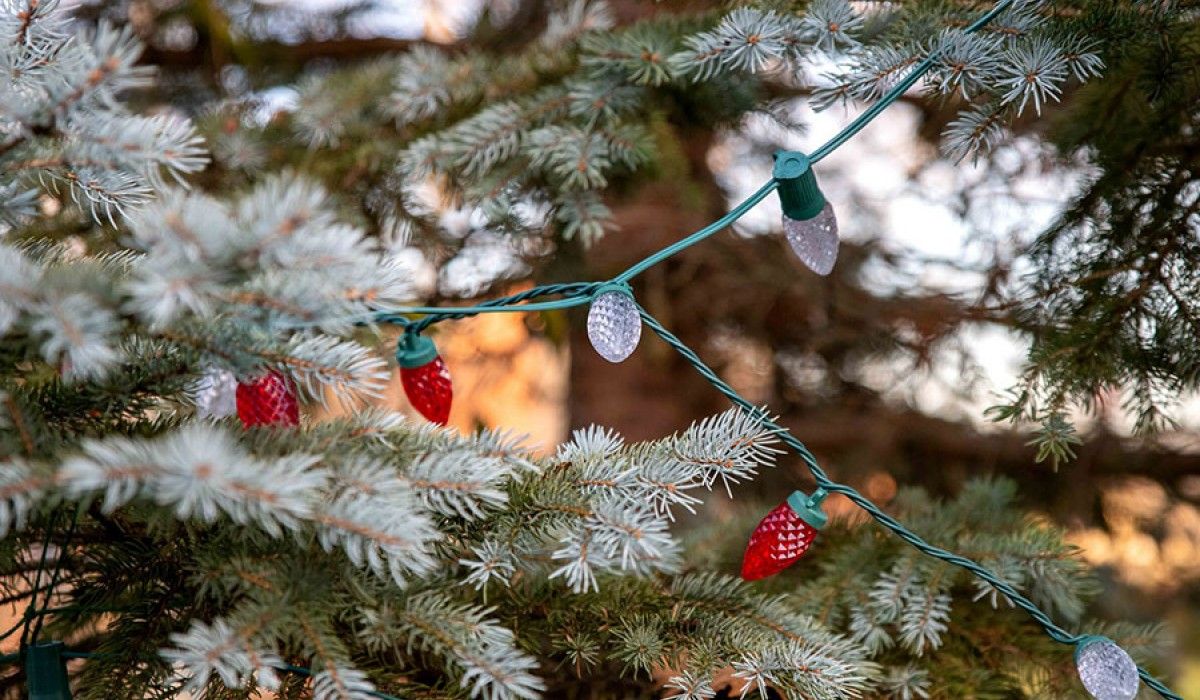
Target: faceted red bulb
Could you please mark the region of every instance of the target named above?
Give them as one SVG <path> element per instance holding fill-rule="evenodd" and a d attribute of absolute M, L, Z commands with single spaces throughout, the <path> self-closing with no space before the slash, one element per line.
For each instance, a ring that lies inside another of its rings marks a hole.
<path fill-rule="evenodd" d="M 800 558 L 810 547 L 820 529 L 825 526 L 826 516 L 819 507 L 827 494 L 819 488 L 811 497 L 800 491 L 794 492 L 789 499 L 771 511 L 758 525 L 751 536 L 745 552 L 740 576 L 749 582 L 777 574 Z"/>
<path fill-rule="evenodd" d="M 445 425 L 448 421 L 452 400 L 452 385 L 450 375 L 432 340 L 415 331 L 406 331 L 399 340 L 396 353 L 403 387 L 411 405 L 427 419 L 436 424 Z"/>
<path fill-rule="evenodd" d="M 278 372 L 272 370 L 251 381 L 239 383 L 236 390 L 237 413 L 245 427 L 264 426 L 296 426 L 299 422 L 299 406 L 294 386 L 290 380 Z"/>
<path fill-rule="evenodd" d="M 426 364 L 411 368 L 402 367 L 400 371 L 402 383 L 409 401 L 415 409 L 431 422 L 446 426 L 449 417 L 452 401 L 452 383 L 448 369 L 441 357 L 437 356 Z"/>

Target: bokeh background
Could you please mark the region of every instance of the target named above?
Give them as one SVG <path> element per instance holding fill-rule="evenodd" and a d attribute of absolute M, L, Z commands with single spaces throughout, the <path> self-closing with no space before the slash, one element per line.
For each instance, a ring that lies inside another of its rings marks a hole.
<path fill-rule="evenodd" d="M 734 228 L 656 268 L 639 281 L 639 299 L 749 399 L 770 406 L 838 478 L 884 504 L 906 483 L 949 496 L 973 475 L 1002 474 L 1017 480 L 1027 509 L 1063 525 L 1104 582 L 1097 613 L 1137 621 L 1164 620 L 1175 640 L 1173 674 L 1184 697 L 1200 697 L 1200 410 L 1184 396 L 1176 414 L 1181 426 L 1153 439 L 1133 438 L 1120 392 L 1098 397 L 1097 412 L 1076 417 L 1084 439 L 1075 459 L 1055 469 L 1035 461 L 1028 430 L 990 423 L 985 414 L 1020 373 L 1028 342 L 978 304 L 990 287 L 1023 272 L 1018 253 L 1063 210 L 1088 174 L 1082 162 L 1062 162 L 1039 137 L 1041 124 L 1057 117 L 1053 105 L 1040 119 L 1018 124 L 1016 136 L 980 161 L 955 163 L 942 157 L 935 139 L 952 114 L 914 96 L 906 97 L 820 165 L 821 185 L 837 209 L 845 245 L 833 276 L 818 279 L 785 252 L 773 199 L 760 206 Z M 451 46 L 463 42 L 484 13 L 517 26 L 536 3 L 472 0 L 124 0 L 73 4 L 85 22 L 108 18 L 130 25 L 151 47 L 144 60 L 159 65 L 165 109 L 187 109 L 201 101 L 234 100 L 253 105 L 251 118 L 265 124 L 303 109 L 302 72 L 328 70 L 426 42 Z M 855 108 L 812 112 L 802 94 L 783 94 L 770 115 L 752 114 L 734 124 L 673 131 L 652 180 L 613 195 L 614 228 L 597 243 L 530 255 L 523 243 L 478 230 L 471 217 L 430 187 L 424 203 L 448 238 L 439 246 L 417 245 L 401 230 L 385 241 L 404 260 L 423 295 L 442 302 L 519 290 L 537 280 L 602 279 L 720 215 L 768 178 L 774 148 L 812 149 L 854 116 Z M 465 431 L 481 426 L 509 427 L 548 451 L 576 428 L 599 422 L 637 440 L 663 436 L 726 407 L 724 400 L 649 333 L 631 360 L 611 366 L 589 349 L 580 311 L 530 315 L 492 315 L 446 325 L 436 339 L 454 377 L 453 426 Z M 718 493 L 696 517 L 705 521 L 764 511 L 807 482 L 801 464 L 785 460 L 779 468 L 735 492 L 733 501 Z M 624 19 L 660 11 L 658 3 L 612 2 Z M 397 381 L 381 402 L 408 411 Z M 857 518 L 847 503 L 829 503 L 836 517 Z"/>

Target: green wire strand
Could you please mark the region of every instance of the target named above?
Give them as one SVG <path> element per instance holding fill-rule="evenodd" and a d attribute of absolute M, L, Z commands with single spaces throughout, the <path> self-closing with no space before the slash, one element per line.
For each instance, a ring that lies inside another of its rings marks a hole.
<path fill-rule="evenodd" d="M 43 614 L 43 612 L 33 610 L 27 606 L 26 610 L 22 614 L 19 620 L 11 627 L 0 634 L 0 642 L 3 642 L 22 629 L 28 618 L 38 615 Z M 49 585 L 42 587 L 40 586 L 36 589 L 32 589 L 30 594 L 34 594 L 49 590 Z"/>
<path fill-rule="evenodd" d="M 707 226 L 635 264 L 611 280 L 615 283 L 626 283 L 639 274 L 679 252 L 696 244 L 721 231 L 738 220 L 775 190 L 779 184 L 776 180 L 772 179 L 725 215 Z"/>
<path fill-rule="evenodd" d="M 50 595 L 49 585 L 46 589 L 41 589 L 41 577 L 44 571 L 50 543 L 53 532 L 57 525 L 60 511 L 55 509 L 48 524 L 43 542 L 38 565 L 35 573 L 30 600 L 25 612 L 21 630 L 19 649 L 23 652 L 28 647 L 28 637 L 34 623 L 37 607 L 37 597 L 39 590 L 46 590 L 47 600 Z"/>
<path fill-rule="evenodd" d="M 722 217 L 701 229 L 636 263 L 612 279 L 616 283 L 627 282 L 648 269 L 723 230 L 737 221 L 778 188 L 779 182 L 773 178 Z M 420 306 L 391 308 L 385 316 L 377 317 L 377 321 L 407 323 L 397 315 L 408 314 L 454 317 L 484 313 L 523 312 L 558 310 L 586 304 L 589 300 L 581 295 L 553 301 L 519 305 L 510 298 L 500 298 L 488 303 L 470 307 L 434 307 Z M 938 53 L 930 54 L 884 95 L 828 141 L 808 155 L 810 162 L 815 164 L 843 145 L 884 111 L 936 65 Z M 972 33 L 979 30 L 1012 5 L 1015 0 L 1002 0 L 963 29 L 964 33 Z M 425 321 L 417 332 L 440 320 Z"/>
<path fill-rule="evenodd" d="M 591 293 L 603 283 L 576 282 L 537 286 L 509 296 L 495 298 L 473 306 L 447 307 L 413 306 L 392 307 L 384 311 L 334 319 L 337 323 L 353 323 L 359 325 L 378 323 L 398 325 L 418 334 L 439 321 L 465 318 L 483 313 L 522 312 L 555 310 L 568 308 L 585 304 L 590 300 Z M 520 303 L 530 299 L 549 295 L 563 295 L 563 299 L 531 304 Z M 292 324 L 280 324 L 279 328 L 305 328 L 314 325 L 309 322 Z M 406 315 L 424 315 L 423 319 L 415 321 Z"/>
<path fill-rule="evenodd" d="M 637 305 L 643 323 L 684 358 L 699 374 L 728 399 L 774 433 L 804 461 L 818 486 L 832 493 L 841 493 L 866 512 L 882 526 L 908 543 L 922 553 L 963 569 L 987 582 L 1003 594 L 1010 602 L 1028 613 L 1053 640 L 1069 645 L 1076 645 L 1085 639 L 1087 635 L 1073 635 L 1059 627 L 1049 616 L 1005 580 L 977 562 L 931 544 L 906 527 L 852 487 L 832 480 L 820 467 L 811 451 L 785 428 L 772 419 L 763 409 L 749 402 L 715 373 L 694 351 L 668 330 L 642 307 Z M 1138 674 L 1147 685 L 1169 700 L 1184 700 L 1139 666 Z"/>
<path fill-rule="evenodd" d="M 420 322 L 419 327 L 409 329 L 416 333 L 445 318 L 460 318 L 481 313 L 534 312 L 565 309 L 586 304 L 589 300 L 586 295 L 576 293 L 559 300 L 522 304 L 520 300 L 530 297 L 519 295 L 499 298 L 476 306 L 454 307 L 410 306 L 393 308 L 384 313 L 371 316 L 367 320 L 409 326 L 409 321 L 403 315 L 425 315 L 434 318 Z M 643 272 L 684 250 L 718 233 L 737 221 L 779 187 L 778 180 L 772 179 L 720 218 L 699 230 L 636 263 L 612 279 L 614 283 L 628 282 Z M 938 53 L 930 54 L 884 95 L 828 141 L 809 155 L 810 163 L 816 163 L 844 144 L 871 122 L 899 98 L 936 64 Z M 1015 0 L 1003 0 L 963 29 L 964 33 L 972 33 L 979 30 L 1012 5 Z M 534 287 L 534 296 L 550 293 Z"/>
<path fill-rule="evenodd" d="M 454 316 L 464 316 L 488 313 L 502 313 L 518 311 L 525 312 L 559 310 L 588 303 L 588 299 L 583 297 L 573 297 L 556 300 L 526 304 L 514 304 L 503 306 L 480 305 L 476 306 L 452 307 L 425 307 L 421 306 L 405 307 L 399 307 L 389 310 L 388 314 L 404 314 L 450 316 L 448 312 L 452 312 Z"/>
<path fill-rule="evenodd" d="M 545 305 L 556 304 L 555 308 L 567 308 L 587 303 L 593 292 L 602 285 L 598 283 L 568 283 L 538 286 L 515 294 L 490 300 L 474 307 L 463 307 L 441 308 L 435 313 L 417 322 L 406 322 L 406 327 L 409 332 L 420 333 L 432 324 L 445 320 L 465 318 L 479 313 L 525 311 L 538 310 L 533 308 L 539 304 L 520 304 L 520 302 L 539 297 L 553 295 L 563 295 L 564 299 L 553 302 L 541 302 L 545 311 Z"/>
<path fill-rule="evenodd" d="M 454 307 L 396 307 L 372 318 L 376 322 L 394 322 L 406 326 L 409 332 L 420 332 L 437 322 L 484 313 L 502 313 L 558 310 L 584 305 L 590 302 L 590 296 L 604 283 L 578 283 L 567 285 L 555 285 L 536 287 L 519 294 L 495 299 L 476 306 Z M 738 220 L 778 188 L 778 182 L 772 179 L 722 217 L 690 235 L 638 262 L 612 279 L 609 283 L 625 283 L 666 259 L 720 232 Z M 527 298 L 558 293 L 564 294 L 564 298 L 545 302 L 521 303 Z M 428 316 L 421 321 L 413 323 L 402 316 L 407 314 Z"/>

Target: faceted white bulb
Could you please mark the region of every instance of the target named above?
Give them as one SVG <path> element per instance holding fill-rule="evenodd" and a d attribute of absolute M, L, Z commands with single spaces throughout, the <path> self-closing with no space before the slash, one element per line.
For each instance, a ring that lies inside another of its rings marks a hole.
<path fill-rule="evenodd" d="M 587 331 L 590 342 L 599 355 L 610 362 L 617 363 L 629 357 L 636 348 L 640 339 L 642 327 L 640 315 L 633 299 L 621 292 L 612 291 L 601 293 L 592 301 L 589 311 L 587 323 Z"/>
<path fill-rule="evenodd" d="M 236 397 L 237 381 L 232 372 L 222 368 L 210 367 L 191 388 L 191 396 L 197 407 L 197 415 L 204 419 L 210 417 L 220 419 L 236 414 Z"/>
<path fill-rule="evenodd" d="M 1079 676 L 1086 690 L 1097 700 L 1133 700 L 1137 694 L 1139 685 L 1138 671 L 1135 663 L 1123 649 L 1110 640 L 1104 639 L 1084 643 L 1077 651 L 1076 660 Z"/>
<path fill-rule="evenodd" d="M 832 270 L 838 254 L 839 241 L 836 217 L 831 204 L 827 201 L 825 206 L 815 217 L 805 220 L 797 220 L 784 216 L 783 221 L 784 232 L 793 251 L 808 268 L 820 275 L 828 275 Z"/>

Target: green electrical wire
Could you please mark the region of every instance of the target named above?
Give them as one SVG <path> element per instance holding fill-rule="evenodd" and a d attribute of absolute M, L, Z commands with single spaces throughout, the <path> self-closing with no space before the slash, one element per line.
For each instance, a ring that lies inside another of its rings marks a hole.
<path fill-rule="evenodd" d="M 696 244 L 717 233 L 737 221 L 778 187 L 778 182 L 773 179 L 767 183 L 721 218 L 687 237 L 640 261 L 612 279 L 614 283 L 628 282 L 639 274 L 679 252 Z"/>
<path fill-rule="evenodd" d="M 40 590 L 45 590 L 48 600 L 51 593 L 49 585 L 46 589 L 41 589 L 41 578 L 44 571 L 52 534 L 57 525 L 60 512 L 56 508 L 52 515 L 42 542 L 42 547 L 31 590 L 30 601 L 23 616 L 19 648 L 23 652 L 28 645 L 28 638 L 35 622 L 37 606 L 37 595 Z"/>
<path fill-rule="evenodd" d="M 484 313 L 524 312 L 558 310 L 586 304 L 590 301 L 591 293 L 603 284 L 580 282 L 537 286 L 515 294 L 492 299 L 473 306 L 448 307 L 410 306 L 391 307 L 385 311 L 338 318 L 337 322 L 364 325 L 381 323 L 399 325 L 415 333 L 420 333 L 435 323 L 447 320 L 460 319 Z M 563 299 L 531 304 L 521 303 L 530 299 L 560 294 Z M 307 328 L 313 325 L 309 322 L 279 324 L 279 328 Z M 416 321 L 409 319 L 406 315 L 424 315 L 423 319 Z"/>
<path fill-rule="evenodd" d="M 771 418 L 765 410 L 750 403 L 728 384 L 689 347 L 668 330 L 642 307 L 638 307 L 643 323 L 677 352 L 712 386 L 774 433 L 803 460 L 818 485 L 831 493 L 841 493 L 885 528 L 924 554 L 958 567 L 987 582 L 1006 597 L 1012 604 L 1026 612 L 1055 641 L 1068 645 L 1077 645 L 1088 636 L 1072 634 L 1056 624 L 1048 615 L 1001 577 L 973 560 L 932 544 L 910 530 L 852 487 L 832 480 L 820 466 L 815 456 L 803 443 Z M 529 298 L 544 294 L 562 293 L 568 295 L 566 301 L 582 299 L 588 301 L 595 290 L 604 285 L 582 284 L 564 291 L 561 285 L 533 288 L 521 294 L 494 300 L 488 309 L 502 308 L 507 311 L 521 311 L 527 307 L 511 304 L 514 297 Z M 1146 685 L 1168 700 L 1184 700 L 1139 665 L 1139 676 Z M 453 317 L 460 318 L 474 314 L 474 306 L 456 309 L 445 309 L 420 321 L 427 326 Z"/>
<path fill-rule="evenodd" d="M 441 308 L 420 321 L 409 323 L 407 329 L 411 332 L 419 333 L 432 324 L 445 320 L 457 318 L 465 318 L 479 313 L 525 311 L 538 310 L 532 307 L 538 307 L 542 310 L 562 309 L 587 303 L 595 290 L 603 285 L 599 283 L 568 283 L 538 286 L 512 295 L 491 300 L 474 307 Z M 526 300 L 551 295 L 562 295 L 563 299 L 551 302 L 543 302 L 536 304 L 520 304 Z"/>
<path fill-rule="evenodd" d="M 453 307 L 456 314 L 467 315 L 473 315 L 485 313 L 499 313 L 516 311 L 531 312 L 557 310 L 580 305 L 587 303 L 588 299 L 580 297 L 518 305 L 514 304 L 508 306 L 488 305 Z M 412 306 L 389 310 L 389 314 L 427 314 L 440 315 L 449 310 L 445 307 L 432 307 Z"/>
<path fill-rule="evenodd" d="M 716 221 L 636 263 L 612 279 L 614 283 L 627 282 L 648 269 L 723 230 L 737 221 L 779 187 L 778 181 L 772 179 Z M 842 146 L 896 101 L 937 63 L 938 54 L 934 52 L 927 56 L 911 71 L 878 100 L 829 140 L 809 154 L 809 161 L 814 164 Z M 565 299 L 517 306 L 520 300 L 513 297 L 503 297 L 481 305 L 470 307 L 400 307 L 388 310 L 387 315 L 419 314 L 432 315 L 452 314 L 456 319 L 475 314 L 519 311 L 532 312 L 564 309 L 587 303 L 587 299 Z M 963 29 L 966 34 L 978 31 L 1011 6 L 1015 0 L 1002 0 Z M 540 288 L 534 288 L 535 296 L 547 293 Z M 382 317 L 376 316 L 370 320 L 381 321 Z M 390 320 L 403 323 L 395 318 Z"/>

